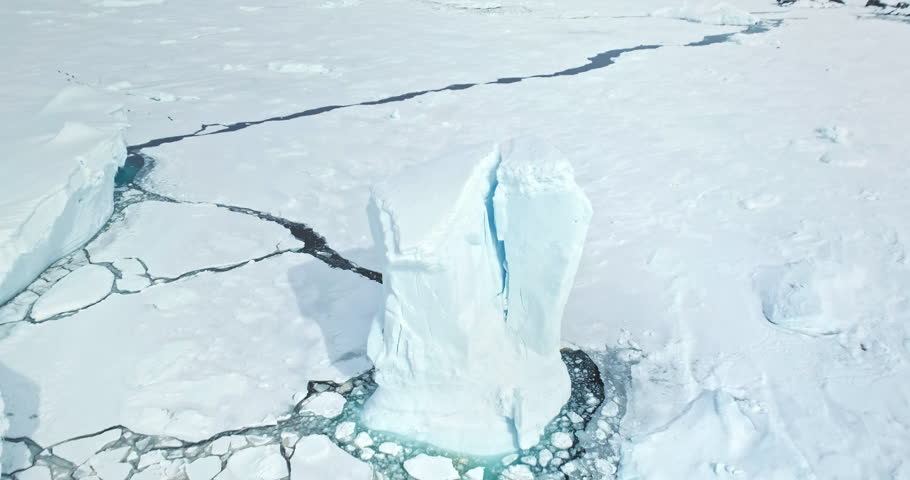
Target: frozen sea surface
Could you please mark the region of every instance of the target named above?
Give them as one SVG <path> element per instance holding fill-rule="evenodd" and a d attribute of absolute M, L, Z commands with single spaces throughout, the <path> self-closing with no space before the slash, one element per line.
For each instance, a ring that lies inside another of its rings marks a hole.
<path fill-rule="evenodd" d="M 331 461 L 340 479 L 408 473 L 404 463 L 424 453 L 466 478 L 608 478 L 641 479 L 791 478 L 910 479 L 910 325 L 910 211 L 907 127 L 910 122 L 909 64 L 895 49 L 910 41 L 904 9 L 804 0 L 781 7 L 774 0 L 621 2 L 510 0 L 317 0 L 288 3 L 225 1 L 216 9 L 201 2 L 110 0 L 71 2 L 10 0 L 0 7 L 3 35 L 24 40 L 0 52 L 0 62 L 17 68 L 4 78 L 0 169 L 2 233 L 0 261 L 0 394 L 5 402 L 2 480 L 85 478 L 319 479 Z M 595 212 L 562 327 L 562 344 L 590 357 L 611 390 L 589 420 L 567 409 L 554 424 L 563 432 L 513 456 L 478 460 L 366 431 L 356 417 L 357 399 L 368 393 L 367 330 L 382 301 L 379 270 L 364 211 L 373 184 L 452 150 L 524 135 L 543 137 L 568 157 Z M 346 398 L 337 416 L 338 403 L 311 404 L 320 391 Z M 38 259 L 8 269 L 39 246 Z M 86 214 L 69 228 L 67 210 Z"/>

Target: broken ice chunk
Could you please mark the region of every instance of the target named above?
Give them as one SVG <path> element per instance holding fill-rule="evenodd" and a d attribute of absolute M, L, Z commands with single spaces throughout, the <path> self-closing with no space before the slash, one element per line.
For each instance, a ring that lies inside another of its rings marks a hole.
<path fill-rule="evenodd" d="M 35 320 L 40 321 L 61 313 L 74 311 L 96 303 L 110 294 L 114 279 L 113 273 L 105 267 L 97 265 L 86 265 L 76 270 L 57 282 L 43 295 L 38 299 L 32 310 L 32 316 Z"/>
<path fill-rule="evenodd" d="M 425 454 L 421 454 L 404 462 L 404 468 L 410 475 L 418 480 L 457 480 L 460 476 L 454 467 L 451 459 L 445 457 L 433 456 L 429 456 Z"/>
<path fill-rule="evenodd" d="M 247 448 L 234 453 L 230 458 L 224 470 L 215 477 L 216 480 L 248 480 L 252 479 L 263 480 L 277 480 L 286 478 L 289 474 L 285 459 L 281 455 L 277 444 L 267 446 Z"/>
<path fill-rule="evenodd" d="M 372 470 L 369 465 L 356 459 L 337 446 L 327 437 L 320 435 L 304 436 L 297 445 L 295 453 L 291 458 L 291 480 L 322 480 L 326 479 L 345 480 L 369 480 L 372 476 Z"/>
<path fill-rule="evenodd" d="M 346 402 L 345 398 L 341 395 L 335 392 L 324 392 L 314 396 L 302 404 L 302 411 L 310 413 L 328 418 L 332 418 L 336 417 L 342 413 Z"/>

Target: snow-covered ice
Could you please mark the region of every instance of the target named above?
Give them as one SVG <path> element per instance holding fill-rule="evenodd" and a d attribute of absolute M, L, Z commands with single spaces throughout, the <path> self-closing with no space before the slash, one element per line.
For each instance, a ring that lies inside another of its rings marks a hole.
<path fill-rule="evenodd" d="M 109 269 L 99 265 L 86 265 L 74 271 L 56 283 L 43 295 L 35 303 L 30 314 L 37 321 L 44 320 L 60 313 L 74 311 L 100 301 L 110 293 L 115 277 Z"/>
<path fill-rule="evenodd" d="M 87 87 L 71 86 L 61 90 L 43 106 L 31 105 L 22 108 L 20 120 L 9 123 L 0 137 L 0 156 L 2 168 L 0 181 L 0 304 L 24 288 L 49 265 L 92 238 L 106 221 L 112 212 L 114 177 L 126 154 L 122 131 L 126 127 L 124 113 L 118 100 Z"/>
<path fill-rule="evenodd" d="M 343 396 L 335 392 L 324 392 L 314 396 L 302 403 L 301 407 L 302 411 L 330 418 L 336 417 L 342 413 L 346 401 Z"/>
<path fill-rule="evenodd" d="M 767 479 L 812 478 L 812 473 L 801 454 L 787 438 L 786 434 L 773 424 L 762 409 L 722 391 L 705 391 L 693 400 L 679 416 L 660 429 L 642 438 L 636 438 L 634 446 L 626 454 L 627 461 L 619 475 L 623 478 L 636 478 L 662 480 L 689 478 L 756 478 Z"/>
<path fill-rule="evenodd" d="M 138 259 L 143 263 L 151 277 L 174 278 L 195 270 L 230 266 L 279 251 L 300 246 L 287 229 L 279 225 L 213 205 L 199 204 L 186 204 L 158 201 L 147 201 L 126 207 L 122 213 L 123 218 L 116 227 L 101 234 L 86 247 L 93 262 L 107 262 L 116 266 Z M 191 250 L 192 255 L 174 255 L 174 251 Z M 173 225 L 182 225 L 180 229 L 173 229 Z"/>
<path fill-rule="evenodd" d="M 234 472 L 248 473 L 286 440 L 283 462 L 306 460 L 294 446 L 295 421 L 310 422 L 331 443 L 336 423 L 355 420 L 356 400 L 331 419 L 298 410 L 313 381 L 346 397 L 371 366 L 365 347 L 372 316 L 382 310 L 381 287 L 352 271 L 330 269 L 324 263 L 346 258 L 376 271 L 381 267 L 364 213 L 371 185 L 468 146 L 524 135 L 543 137 L 567 156 L 595 212 L 563 319 L 560 346 L 584 349 L 625 393 L 603 404 L 588 424 L 561 413 L 556 421 L 573 425 L 580 458 L 551 446 L 550 437 L 514 458 L 547 480 L 585 478 L 910 478 L 907 459 L 910 359 L 907 187 L 908 66 L 894 49 L 910 41 L 906 9 L 867 7 L 864 0 L 802 0 L 782 7 L 774 0 L 596 2 L 592 0 L 501 0 L 252 2 L 225 0 L 218 5 L 160 0 L 9 0 L 0 7 L 0 26 L 16 47 L 0 49 L 0 61 L 11 68 L 0 92 L 0 225 L 34 225 L 23 244 L 1 235 L 0 383 L 10 429 L 2 448 L 3 475 L 19 480 L 66 478 L 149 480 L 220 473 L 211 457 L 232 459 Z M 404 475 L 402 463 L 423 451 L 405 440 L 370 430 L 375 447 L 334 449 L 332 477 L 372 469 Z M 100 292 L 81 284 L 71 311 L 42 324 L 30 315 L 37 301 L 47 305 L 91 260 L 117 277 L 109 295 L 87 309 Z M 98 445 L 98 432 L 120 424 L 130 429 L 76 470 L 50 452 Z M 130 162 L 146 162 L 134 183 L 112 191 L 109 180 L 123 160 L 121 134 L 131 146 Z M 505 469 L 498 455 L 484 473 L 495 478 Z M 397 457 L 381 451 L 386 441 L 402 447 Z M 308 234 L 291 240 L 282 222 Z M 238 428 L 267 432 L 269 437 L 231 433 Z M 24 447 L 32 442 L 46 453 L 36 457 Z M 235 454 L 266 445 L 255 457 Z M 166 443 L 170 458 L 151 453 Z"/>
<path fill-rule="evenodd" d="M 222 463 L 220 458 L 216 456 L 209 456 L 193 461 L 186 466 L 186 474 L 189 480 L 212 480 L 222 469 Z"/>
<path fill-rule="evenodd" d="M 285 459 L 281 455 L 277 446 L 261 446 L 241 450 L 231 457 L 226 466 L 214 479 L 218 480 L 279 480 L 287 478 L 289 474 Z"/>
<path fill-rule="evenodd" d="M 418 480 L 456 480 L 460 477 L 452 464 L 452 460 L 446 457 L 432 456 L 424 454 L 420 454 L 417 456 L 409 459 L 404 462 L 404 466 L 407 472 L 414 478 Z"/>
<path fill-rule="evenodd" d="M 310 435 L 302 438 L 297 444 L 294 456 L 291 457 L 291 480 L 321 480 L 329 478 L 341 480 L 368 480 L 373 477 L 369 465 L 354 458 L 336 445 L 326 437 L 321 435 Z"/>
<path fill-rule="evenodd" d="M 143 432 L 197 440 L 221 431 L 263 421 L 287 407 L 296 391 L 305 391 L 308 380 L 342 380 L 369 367 L 363 349 L 371 314 L 379 304 L 379 288 L 372 282 L 341 270 L 335 270 L 308 256 L 280 256 L 220 274 L 203 273 L 178 282 L 152 286 L 135 295 L 115 295 L 62 321 L 47 323 L 48 329 L 17 328 L 0 342 L 0 355 L 4 367 L 29 379 L 15 382 L 16 389 L 9 392 L 3 383 L 8 415 L 13 415 L 10 436 L 26 435 L 46 445 L 122 423 Z M 346 296 L 327 295 L 326 291 L 343 292 L 361 299 L 356 305 L 344 300 Z M 74 390 L 80 392 L 80 403 L 72 402 Z M 361 330 L 361 338 L 351 337 L 350 330 Z M 97 408 L 81 409 L 83 402 L 94 404 Z M 96 371 L 95 375 L 83 377 L 81 371 Z"/>
<path fill-rule="evenodd" d="M 460 151 L 408 171 L 376 189 L 368 210 L 375 238 L 385 260 L 382 270 L 386 303 L 371 332 L 368 353 L 376 366 L 378 389 L 365 406 L 364 419 L 375 429 L 397 432 L 456 451 L 480 454 L 502 453 L 535 445 L 545 427 L 569 398 L 569 378 L 559 352 L 562 312 L 573 282 L 591 214 L 590 203 L 575 183 L 571 166 L 554 148 L 537 138 L 524 138 L 497 145 Z"/>

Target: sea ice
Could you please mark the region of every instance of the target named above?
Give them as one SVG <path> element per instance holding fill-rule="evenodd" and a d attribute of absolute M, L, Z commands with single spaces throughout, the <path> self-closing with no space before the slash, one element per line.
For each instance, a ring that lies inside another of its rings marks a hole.
<path fill-rule="evenodd" d="M 86 246 L 93 262 L 111 262 L 117 267 L 138 257 L 148 268 L 148 273 L 155 277 L 174 278 L 193 270 L 233 265 L 280 250 L 299 246 L 299 242 L 282 226 L 212 205 L 155 201 L 146 201 L 126 208 L 117 229 L 107 230 Z M 186 251 L 188 255 L 174 255 L 179 251 Z M 215 236 L 209 232 L 219 232 Z"/>
<path fill-rule="evenodd" d="M 189 480 L 210 480 L 216 476 L 221 471 L 222 467 L 221 459 L 216 456 L 207 456 L 194 461 L 186 466 L 186 474 Z"/>
<path fill-rule="evenodd" d="M 218 480 L 248 480 L 252 479 L 263 480 L 278 480 L 287 477 L 289 473 L 286 462 L 279 451 L 278 446 L 274 445 L 268 445 L 259 447 L 253 447 L 241 450 L 230 457 L 224 470 L 214 478 Z"/>
<path fill-rule="evenodd" d="M 364 419 L 374 429 L 393 431 L 449 449 L 476 454 L 494 454 L 534 446 L 545 427 L 569 397 L 570 381 L 559 353 L 562 312 L 572 285 L 592 211 L 589 201 L 574 180 L 573 169 L 560 153 L 538 138 L 523 138 L 500 145 L 468 150 L 418 166 L 375 188 L 368 209 L 374 238 L 384 258 L 385 311 L 375 321 L 367 350 L 377 369 L 378 389 L 365 406 Z"/>
<path fill-rule="evenodd" d="M 460 476 L 453 466 L 451 459 L 445 457 L 435 456 L 431 456 L 424 454 L 420 454 L 415 457 L 404 461 L 404 467 L 407 473 L 418 480 L 456 480 Z"/>
<path fill-rule="evenodd" d="M 782 432 L 768 418 L 767 414 L 755 409 L 744 408 L 745 402 L 722 391 L 703 391 L 691 401 L 682 413 L 668 424 L 641 438 L 636 438 L 619 473 L 620 480 L 651 479 L 765 478 L 769 479 L 812 478 L 804 460 Z"/>
<path fill-rule="evenodd" d="M 86 265 L 76 270 L 56 283 L 43 295 L 36 302 L 32 310 L 32 317 L 36 320 L 44 320 L 60 313 L 76 310 L 92 304 L 102 299 L 110 293 L 114 280 L 114 275 L 105 267 L 98 265 Z"/>
<path fill-rule="evenodd" d="M 302 404 L 302 410 L 310 413 L 328 418 L 332 418 L 336 417 L 342 413 L 346 401 L 343 396 L 335 392 L 323 392 L 312 397 Z"/>
<path fill-rule="evenodd" d="M 311 435 L 302 438 L 295 447 L 295 453 L 291 458 L 291 480 L 321 480 L 330 478 L 340 480 L 366 480 L 372 478 L 372 470 L 369 465 L 354 458 L 335 444 L 327 437 L 323 435 Z"/>
<path fill-rule="evenodd" d="M 114 176 L 126 153 L 122 132 L 125 126 L 120 106 L 109 97 L 90 88 L 73 86 L 63 89 L 30 120 L 11 126 L 6 134 L 17 136 L 0 142 L 0 192 L 4 192 L 0 200 L 0 305 L 26 286 L 50 264 L 89 240 L 107 220 L 113 210 Z"/>

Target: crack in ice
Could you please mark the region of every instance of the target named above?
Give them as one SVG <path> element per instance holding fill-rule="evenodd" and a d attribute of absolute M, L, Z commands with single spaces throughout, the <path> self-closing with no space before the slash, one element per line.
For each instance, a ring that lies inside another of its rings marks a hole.
<path fill-rule="evenodd" d="M 420 454 L 450 457 L 461 474 L 481 466 L 492 476 L 523 464 L 537 474 L 561 475 L 569 465 L 574 472 L 597 473 L 596 467 L 606 462 L 614 468 L 618 465 L 616 434 L 625 411 L 626 393 L 630 363 L 620 359 L 622 351 L 595 353 L 593 358 L 582 350 L 566 350 L 562 351 L 563 360 L 572 374 L 572 397 L 548 428 L 546 437 L 538 445 L 504 457 L 483 458 L 466 456 L 382 432 L 370 430 L 360 423 L 359 416 L 364 403 L 376 388 L 372 370 L 344 382 L 310 381 L 304 398 L 273 422 L 224 430 L 199 441 L 186 441 L 172 436 L 143 434 L 119 424 L 43 446 L 28 437 L 5 437 L 4 443 L 24 445 L 29 452 L 29 460 L 15 469 L 0 475 L 3 480 L 20 480 L 30 470 L 45 469 L 52 480 L 66 480 L 91 476 L 97 467 L 121 464 L 128 470 L 124 478 L 129 480 L 141 474 L 143 479 L 160 472 L 162 478 L 182 478 L 188 465 L 202 459 L 216 457 L 221 465 L 217 475 L 229 468 L 234 455 L 249 449 L 263 449 L 258 454 L 281 456 L 287 472 L 273 480 L 292 478 L 292 458 L 302 437 L 313 435 L 325 436 L 346 453 L 370 464 L 374 470 L 391 480 L 408 479 L 403 462 Z M 339 395 L 345 399 L 341 413 L 331 417 L 321 416 L 306 409 L 307 403 L 322 394 Z M 66 458 L 66 447 L 74 442 L 95 439 L 91 451 L 78 458 Z M 568 448 L 553 445 L 550 439 L 554 434 L 571 436 L 577 440 Z M 527 466 L 526 458 L 550 458 L 545 465 Z M 360 444 L 353 439 L 360 434 L 367 434 L 371 440 L 370 445 Z M 351 435 L 337 435 L 342 424 L 354 429 Z M 395 449 L 374 448 L 386 443 L 394 444 Z M 603 409 L 609 403 L 612 408 Z"/>
<path fill-rule="evenodd" d="M 313 108 L 285 115 L 276 116 L 258 120 L 237 122 L 228 124 L 216 123 L 203 124 L 194 132 L 153 139 L 141 144 L 128 146 L 128 153 L 135 154 L 143 150 L 181 141 L 190 138 L 228 133 L 267 123 L 288 121 L 300 118 L 315 116 L 337 110 L 363 106 L 373 106 L 401 102 L 432 93 L 466 90 L 477 86 L 511 84 L 533 79 L 543 79 L 582 74 L 590 71 L 604 68 L 614 64 L 616 59 L 623 54 L 641 50 L 653 50 L 665 46 L 657 44 L 644 44 L 633 47 L 611 50 L 600 53 L 588 58 L 588 63 L 553 73 L 511 77 L 504 77 L 485 82 L 454 84 L 439 88 L 414 91 L 379 99 L 355 103 L 330 105 Z M 769 21 L 750 26 L 746 29 L 724 34 L 705 37 L 702 41 L 690 43 L 684 46 L 691 47 L 703 46 L 728 40 L 737 34 L 761 33 L 779 25 L 780 21 Z M 216 130 L 206 131 L 214 127 L 222 127 Z M 715 39 L 708 42 L 709 37 Z"/>

